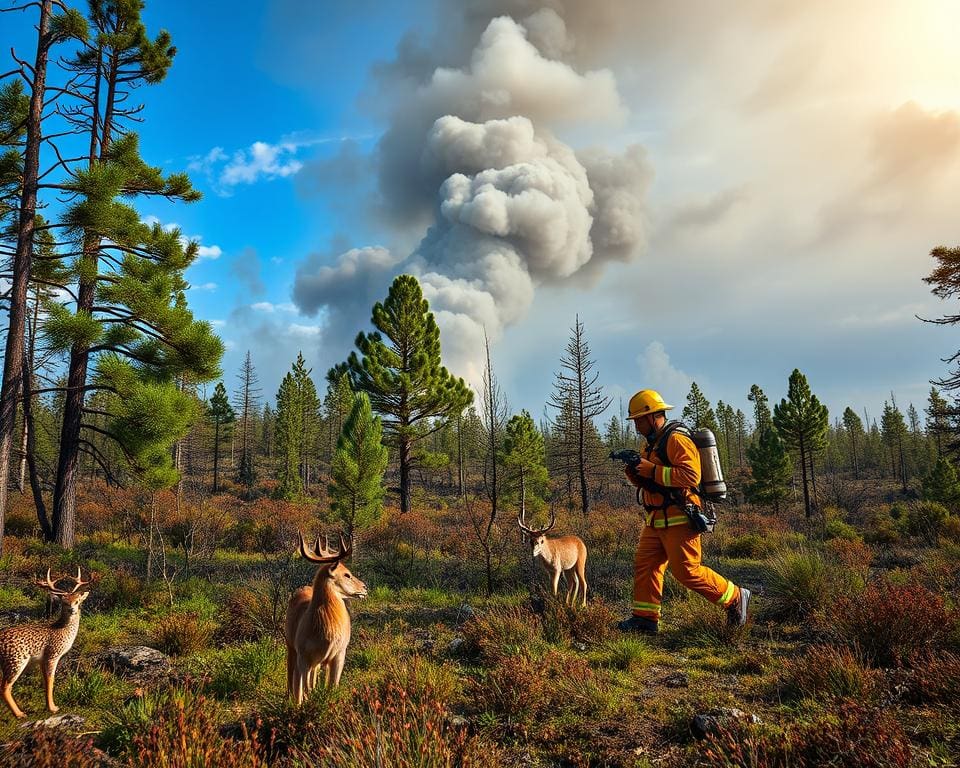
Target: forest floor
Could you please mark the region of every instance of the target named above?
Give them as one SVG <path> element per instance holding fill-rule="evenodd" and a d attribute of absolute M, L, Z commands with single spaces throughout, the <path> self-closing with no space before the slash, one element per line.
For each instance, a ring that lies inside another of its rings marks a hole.
<path fill-rule="evenodd" d="M 285 703 L 285 655 L 281 621 L 290 586 L 309 583 L 313 569 L 289 554 L 214 549 L 187 566 L 181 555 L 166 552 L 167 579 L 146 580 L 143 548 L 101 533 L 87 536 L 68 554 L 30 538 L 7 537 L 0 572 L 0 627 L 43 616 L 43 602 L 29 581 L 50 564 L 66 573 L 77 564 L 96 577 L 74 648 L 62 662 L 54 693 L 62 713 L 82 716 L 78 735 L 58 734 L 55 746 L 36 745 L 5 710 L 0 723 L 3 765 L 43 765 L 43 749 L 55 750 L 61 765 L 165 765 L 178 744 L 195 745 L 206 757 L 173 765 L 508 765 L 547 766 L 822 765 L 955 766 L 960 749 L 960 623 L 955 601 L 960 585 L 960 546 L 946 538 L 924 540 L 888 530 L 906 530 L 919 505 L 877 508 L 818 530 L 797 517 L 746 512 L 721 521 L 721 531 L 706 542 L 705 563 L 755 593 L 748 626 L 730 630 L 723 612 L 667 577 L 661 633 L 655 637 L 624 635 L 615 626 L 627 614 L 636 512 L 605 509 L 587 526 L 569 517 L 591 546 L 588 607 L 568 608 L 543 590 L 513 530 L 504 530 L 495 595 L 484 596 L 481 564 L 433 538 L 449 522 L 441 512 L 383 527 L 362 538 L 350 569 L 370 586 L 369 598 L 352 603 L 353 634 L 341 687 L 333 695 L 319 690 L 299 712 Z M 139 673 L 117 669 L 110 654 L 126 646 L 150 646 L 168 655 L 169 667 Z M 30 720 L 47 717 L 38 671 L 30 670 L 18 682 L 13 693 Z"/>

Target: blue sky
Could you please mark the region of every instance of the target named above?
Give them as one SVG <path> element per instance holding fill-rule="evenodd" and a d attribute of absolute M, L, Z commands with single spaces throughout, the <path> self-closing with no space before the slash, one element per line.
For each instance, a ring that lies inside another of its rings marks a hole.
<path fill-rule="evenodd" d="M 746 392 L 756 382 L 778 401 L 792 369 L 799 366 L 836 417 L 847 404 L 876 416 L 889 393 L 922 409 L 930 379 L 946 373 L 941 359 L 959 346 L 955 330 L 924 325 L 914 318 L 956 311 L 932 297 L 920 279 L 931 270 L 930 248 L 959 241 L 955 205 L 960 179 L 960 56 L 953 41 L 960 13 L 950 0 L 827 3 L 748 0 L 732 11 L 704 1 L 684 10 L 623 1 L 487 0 L 483 2 L 146 3 L 148 30 L 169 29 L 179 52 L 167 80 L 139 92 L 147 107 L 141 135 L 144 158 L 169 170 L 188 170 L 205 199 L 193 205 L 146 203 L 140 211 L 199 239 L 205 254 L 189 271 L 191 307 L 215 325 L 229 347 L 222 367 L 229 388 L 248 348 L 269 398 L 300 348 L 320 382 L 328 366 L 343 359 L 393 274 L 409 270 L 421 275 L 440 316 L 445 355 L 452 368 L 477 382 L 478 328 L 492 336 L 494 362 L 511 407 L 540 415 L 576 314 L 584 322 L 602 382 L 615 399 L 651 385 L 680 406 L 693 379 L 714 403 L 720 398 L 749 413 Z M 526 209 L 510 190 L 536 173 L 550 177 L 550 200 Z M 25 53 L 29 38 L 21 21 L 7 17 L 14 46 Z M 515 154 L 509 162 L 489 159 L 495 139 Z"/>

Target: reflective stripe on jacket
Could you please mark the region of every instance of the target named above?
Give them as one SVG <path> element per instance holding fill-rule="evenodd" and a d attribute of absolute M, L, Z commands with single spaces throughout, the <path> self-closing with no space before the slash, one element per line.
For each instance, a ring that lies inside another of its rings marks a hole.
<path fill-rule="evenodd" d="M 668 466 L 662 463 L 656 451 L 652 450 L 657 440 L 647 446 L 646 458 L 656 465 L 652 479 L 659 485 L 671 488 L 686 488 L 686 498 L 701 507 L 702 501 L 697 493 L 691 489 L 699 485 L 701 477 L 701 464 L 699 451 L 690 437 L 676 430 L 669 435 L 666 445 L 666 454 L 669 461 Z M 659 528 L 682 524 L 689 524 L 689 520 L 681 507 L 672 502 L 664 509 L 657 509 L 647 514 L 647 524 Z M 644 506 L 659 507 L 666 501 L 663 494 L 644 489 L 642 495 Z"/>

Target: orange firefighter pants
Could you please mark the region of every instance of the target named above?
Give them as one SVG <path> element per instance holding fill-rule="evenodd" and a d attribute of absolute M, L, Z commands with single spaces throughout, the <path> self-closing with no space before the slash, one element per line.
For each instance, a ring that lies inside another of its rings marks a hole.
<path fill-rule="evenodd" d="M 733 583 L 701 564 L 701 537 L 685 522 L 660 529 L 648 524 L 643 528 L 635 554 L 632 611 L 634 615 L 658 621 L 660 617 L 664 574 L 668 564 L 672 574 L 680 583 L 714 603 L 727 607 L 739 596 L 739 588 Z"/>

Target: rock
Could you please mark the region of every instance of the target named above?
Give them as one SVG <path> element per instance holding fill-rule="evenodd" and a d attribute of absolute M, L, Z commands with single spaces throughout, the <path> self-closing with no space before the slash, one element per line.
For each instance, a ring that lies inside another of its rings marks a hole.
<path fill-rule="evenodd" d="M 465 643 L 465 639 L 461 637 L 454 637 L 448 644 L 446 649 L 449 654 L 453 655 L 457 654 Z"/>
<path fill-rule="evenodd" d="M 448 724 L 455 728 L 466 728 L 470 723 L 468 719 L 460 715 L 452 714 L 447 717 Z"/>
<path fill-rule="evenodd" d="M 689 687 L 689 677 L 687 673 L 683 671 L 678 671 L 669 675 L 663 680 L 663 684 L 672 688 L 685 688 Z"/>
<path fill-rule="evenodd" d="M 573 642 L 573 648 L 578 651 L 584 652 L 588 649 L 585 643 L 579 642 Z"/>
<path fill-rule="evenodd" d="M 127 646 L 110 648 L 99 655 L 98 660 L 110 671 L 122 677 L 137 680 L 148 680 L 167 675 L 172 667 L 168 656 L 157 650 L 146 646 Z"/>
<path fill-rule="evenodd" d="M 78 715 L 70 714 L 58 714 L 45 719 L 27 722 L 23 723 L 20 727 L 24 729 L 33 730 L 41 728 L 64 730 L 82 730 L 86 723 L 86 719 Z"/>
<path fill-rule="evenodd" d="M 457 618 L 461 621 L 465 621 L 471 618 L 475 615 L 475 611 L 471 605 L 464 603 L 458 608 L 458 614 Z"/>
<path fill-rule="evenodd" d="M 761 722 L 760 718 L 754 715 L 735 708 L 728 708 L 724 707 L 715 709 L 696 715 L 690 726 L 695 737 L 702 739 L 711 734 L 716 733 L 719 729 L 727 727 L 737 722 L 756 724 Z"/>

